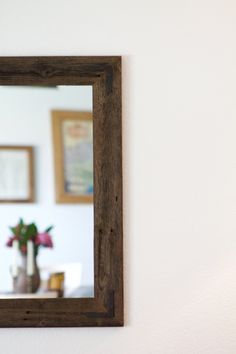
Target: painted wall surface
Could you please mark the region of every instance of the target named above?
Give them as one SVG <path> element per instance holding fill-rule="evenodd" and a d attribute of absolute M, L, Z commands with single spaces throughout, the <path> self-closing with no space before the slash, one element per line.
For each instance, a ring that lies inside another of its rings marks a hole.
<path fill-rule="evenodd" d="M 1 352 L 5 354 L 57 353 L 98 354 L 236 354 L 235 330 L 236 326 L 236 116 L 236 41 L 236 3 L 232 0 L 145 0 L 96 1 L 86 0 L 23 0 L 0 1 L 0 55 L 86 55 L 123 54 L 123 112 L 124 168 L 125 302 L 126 324 L 125 328 L 39 329 L 0 329 Z"/>

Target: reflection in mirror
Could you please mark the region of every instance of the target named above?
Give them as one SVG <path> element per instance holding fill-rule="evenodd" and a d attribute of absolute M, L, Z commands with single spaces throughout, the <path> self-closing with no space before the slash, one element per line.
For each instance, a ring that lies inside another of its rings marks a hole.
<path fill-rule="evenodd" d="M 93 98 L 92 86 L 59 86 L 55 87 L 1 86 L 0 91 L 0 250 L 0 298 L 94 297 L 94 258 L 93 231 L 94 227 L 93 208 L 93 124 L 92 120 Z"/>

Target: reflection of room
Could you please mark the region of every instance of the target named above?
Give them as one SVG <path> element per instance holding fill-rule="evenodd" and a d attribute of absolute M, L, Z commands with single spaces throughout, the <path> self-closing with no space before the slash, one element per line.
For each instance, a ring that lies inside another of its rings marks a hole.
<path fill-rule="evenodd" d="M 68 203 L 56 204 L 55 187 L 52 123 L 51 110 L 92 112 L 92 87 L 88 86 L 38 87 L 1 87 L 0 89 L 0 145 L 34 146 L 35 198 L 35 203 L 0 203 L 0 212 L 1 216 L 0 229 L 0 296 L 12 292 L 12 279 L 10 271 L 13 261 L 13 250 L 5 246 L 9 233 L 9 226 L 14 226 L 21 217 L 27 225 L 35 221 L 40 231 L 44 231 L 49 225 L 55 226 L 51 232 L 54 248 L 42 248 L 37 257 L 43 285 L 47 290 L 49 274 L 54 275 L 64 274 L 65 296 L 82 297 L 93 296 L 93 284 L 94 280 L 93 269 L 93 203 Z"/>

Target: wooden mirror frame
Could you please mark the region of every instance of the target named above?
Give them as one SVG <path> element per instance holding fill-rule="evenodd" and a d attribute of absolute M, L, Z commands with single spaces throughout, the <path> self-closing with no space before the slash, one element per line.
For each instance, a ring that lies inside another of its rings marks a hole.
<path fill-rule="evenodd" d="M 95 298 L 30 299 L 0 299 L 0 327 L 72 327 L 95 326 L 123 326 L 123 241 L 122 210 L 122 139 L 121 116 L 121 57 L 94 57 L 0 57 L 0 85 L 93 85 L 94 146 L 94 278 Z"/>

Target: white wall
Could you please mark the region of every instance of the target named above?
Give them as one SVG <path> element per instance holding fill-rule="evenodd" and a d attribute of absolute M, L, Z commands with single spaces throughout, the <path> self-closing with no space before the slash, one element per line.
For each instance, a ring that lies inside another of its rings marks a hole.
<path fill-rule="evenodd" d="M 33 353 L 124 354 L 236 354 L 235 330 L 236 326 L 236 120 L 236 44 L 235 40 L 236 24 L 236 3 L 232 0 L 143 0 L 101 0 L 97 2 L 89 0 L 14 0 L 2 1 L 0 15 L 0 55 L 43 55 L 123 54 L 124 203 L 125 227 L 125 302 L 126 328 L 54 329 L 0 329 L 1 350 L 6 354 Z"/>
<path fill-rule="evenodd" d="M 36 199 L 34 204 L 0 204 L 0 292 L 10 291 L 12 287 L 10 269 L 12 258 L 12 250 L 4 246 L 10 234 L 9 226 L 15 226 L 21 216 L 26 223 L 35 222 L 42 233 L 48 226 L 55 225 L 52 233 L 54 245 L 54 249 L 41 249 L 38 258 L 39 265 L 43 267 L 60 264 L 80 262 L 82 269 L 81 280 L 78 276 L 78 286 L 92 286 L 94 276 L 93 267 L 93 204 L 55 204 L 54 154 L 53 147 L 51 110 L 75 110 L 92 112 L 92 86 L 61 86 L 57 88 L 0 87 L 0 145 L 30 145 L 34 147 L 34 160 Z"/>

